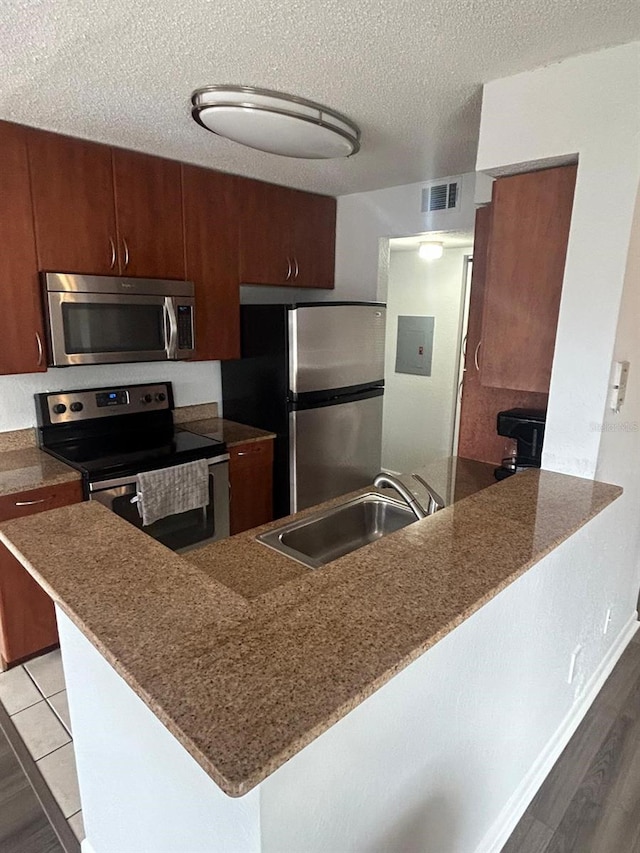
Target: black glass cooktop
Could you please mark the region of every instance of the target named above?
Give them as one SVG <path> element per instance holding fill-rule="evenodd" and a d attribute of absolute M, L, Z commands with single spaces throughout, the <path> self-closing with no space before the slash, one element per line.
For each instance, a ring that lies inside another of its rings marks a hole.
<path fill-rule="evenodd" d="M 220 441 L 183 430 L 142 431 L 79 439 L 41 448 L 60 460 L 81 471 L 92 481 L 135 474 L 144 471 L 176 465 L 200 459 L 213 458 L 226 452 L 226 445 Z"/>

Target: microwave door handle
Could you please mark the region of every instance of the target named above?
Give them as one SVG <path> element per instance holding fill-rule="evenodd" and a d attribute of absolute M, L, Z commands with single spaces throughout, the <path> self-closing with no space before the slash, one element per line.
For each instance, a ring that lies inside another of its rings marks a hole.
<path fill-rule="evenodd" d="M 174 301 L 171 297 L 165 297 L 165 316 L 166 318 L 165 329 L 166 351 L 168 359 L 177 359 L 178 335 L 178 327 Z M 169 331 L 168 340 L 166 340 L 166 332 L 167 324 Z"/>

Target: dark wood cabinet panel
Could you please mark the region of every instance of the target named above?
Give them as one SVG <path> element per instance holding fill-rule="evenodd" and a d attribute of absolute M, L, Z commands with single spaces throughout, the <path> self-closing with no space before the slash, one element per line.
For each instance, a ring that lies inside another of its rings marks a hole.
<path fill-rule="evenodd" d="M 293 285 L 298 286 L 324 288 L 329 289 L 334 287 L 335 245 L 336 229 L 336 199 L 331 197 L 298 192 L 295 199 L 292 250 L 294 258 L 294 272 Z"/>
<path fill-rule="evenodd" d="M 483 311 L 485 296 L 487 255 L 491 234 L 492 214 L 491 205 L 477 210 L 474 242 L 472 280 L 471 284 L 465 365 L 461 404 L 459 439 L 457 452 L 459 456 L 499 465 L 502 458 L 515 451 L 515 442 L 496 433 L 497 412 L 516 407 L 546 409 L 548 396 L 544 393 L 535 393 L 488 387 L 481 383 L 480 374 L 476 368 L 476 352 L 483 335 Z"/>
<path fill-rule="evenodd" d="M 3 668 L 58 644 L 58 636 L 54 605 L 52 601 L 4 545 L 0 543 L 0 650 Z"/>
<path fill-rule="evenodd" d="M 292 284 L 293 268 L 291 238 L 291 225 L 296 192 L 288 188 L 249 179 L 239 178 L 237 186 L 240 205 L 240 282 L 248 284 L 283 285 Z"/>
<path fill-rule="evenodd" d="M 230 448 L 230 529 L 232 535 L 268 522 L 273 519 L 273 438 L 264 440 L 246 443 Z"/>
<path fill-rule="evenodd" d="M 241 212 L 240 241 L 240 282 L 245 283 L 330 288 L 334 286 L 336 199 L 251 180 L 239 179 L 238 188 Z"/>
<path fill-rule="evenodd" d="M 77 503 L 83 500 L 81 480 L 74 480 L 54 486 L 48 486 L 23 492 L 0 496 L 0 521 L 5 521 L 16 518 L 31 515 L 39 512 Z"/>
<path fill-rule="evenodd" d="M 488 248 L 481 351 L 481 380 L 483 385 L 545 394 L 549 389 L 576 174 L 575 165 L 496 179 L 493 190 L 491 237 Z"/>
<path fill-rule="evenodd" d="M 112 274 L 117 267 L 116 248 L 116 227 L 114 203 L 111 149 L 107 146 L 37 130 L 29 130 L 28 140 L 29 158 L 38 262 L 40 270 L 101 274 Z"/>
<path fill-rule="evenodd" d="M 186 263 L 186 276 L 195 283 L 196 313 L 196 347 L 198 360 L 240 358 L 238 251 L 239 229 L 238 203 L 236 177 L 202 168 L 185 165 L 183 169 L 183 187 Z"/>
<path fill-rule="evenodd" d="M 120 273 L 134 276 L 183 279 L 185 274 L 181 173 L 180 163 L 126 150 L 113 149 L 113 168 L 119 249 L 118 253 Z"/>
<path fill-rule="evenodd" d="M 0 148 L 2 152 L 2 166 L 0 170 L 0 245 L 4 248 L 0 253 L 0 292 L 3 308 L 0 314 L 0 374 L 32 373 L 46 370 L 43 325 L 31 202 L 25 127 L 0 121 Z"/>
<path fill-rule="evenodd" d="M 2 669 L 41 652 L 59 643 L 54 606 L 50 598 L 4 545 L 0 544 L 0 650 Z M 0 522 L 9 519 L 79 502 L 83 499 L 80 480 L 2 497 L 0 504 Z"/>

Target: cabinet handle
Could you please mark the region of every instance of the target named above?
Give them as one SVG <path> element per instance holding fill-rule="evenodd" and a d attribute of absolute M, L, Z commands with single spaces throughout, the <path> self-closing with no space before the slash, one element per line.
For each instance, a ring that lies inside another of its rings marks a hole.
<path fill-rule="evenodd" d="M 109 235 L 109 241 L 111 252 L 110 269 L 113 270 L 116 264 L 116 247 L 113 238 Z"/>
<path fill-rule="evenodd" d="M 474 354 L 474 363 L 476 371 L 478 372 L 480 371 L 479 360 L 479 352 L 482 341 L 480 340 L 477 345 Z"/>
<path fill-rule="evenodd" d="M 458 399 L 460 403 L 462 401 L 463 391 L 463 381 L 460 381 L 458 391 Z"/>
<path fill-rule="evenodd" d="M 43 358 L 44 354 L 42 340 L 39 332 L 37 330 L 35 334 L 38 352 L 37 366 L 41 366 L 43 362 Z"/>
<path fill-rule="evenodd" d="M 129 262 L 129 249 L 127 241 L 124 236 L 122 239 L 124 250 L 124 269 L 127 269 Z"/>
<path fill-rule="evenodd" d="M 292 273 L 292 265 L 291 260 L 288 256 L 287 259 L 287 263 L 288 267 L 287 274 L 285 280 L 285 281 L 289 281 L 291 277 Z"/>
<path fill-rule="evenodd" d="M 236 454 L 237 457 L 239 457 L 251 455 L 261 452 L 260 448 L 254 450 L 242 451 L 238 451 Z"/>
<path fill-rule="evenodd" d="M 15 504 L 16 507 L 22 507 L 35 505 L 44 503 L 51 500 L 51 497 L 42 498 L 42 499 L 23 501 L 16 501 Z"/>
<path fill-rule="evenodd" d="M 299 273 L 299 267 L 297 259 L 296 255 L 295 257 L 294 255 L 295 271 L 293 276 L 294 280 L 297 280 Z"/>

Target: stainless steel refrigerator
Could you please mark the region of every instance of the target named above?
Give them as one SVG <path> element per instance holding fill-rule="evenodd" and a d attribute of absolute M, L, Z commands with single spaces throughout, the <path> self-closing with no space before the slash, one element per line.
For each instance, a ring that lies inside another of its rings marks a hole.
<path fill-rule="evenodd" d="M 242 359 L 222 363 L 224 417 L 275 432 L 274 511 L 280 517 L 370 484 L 380 469 L 381 459 L 385 321 L 385 305 L 378 303 L 325 302 L 288 305 L 242 305 L 241 313 Z"/>

